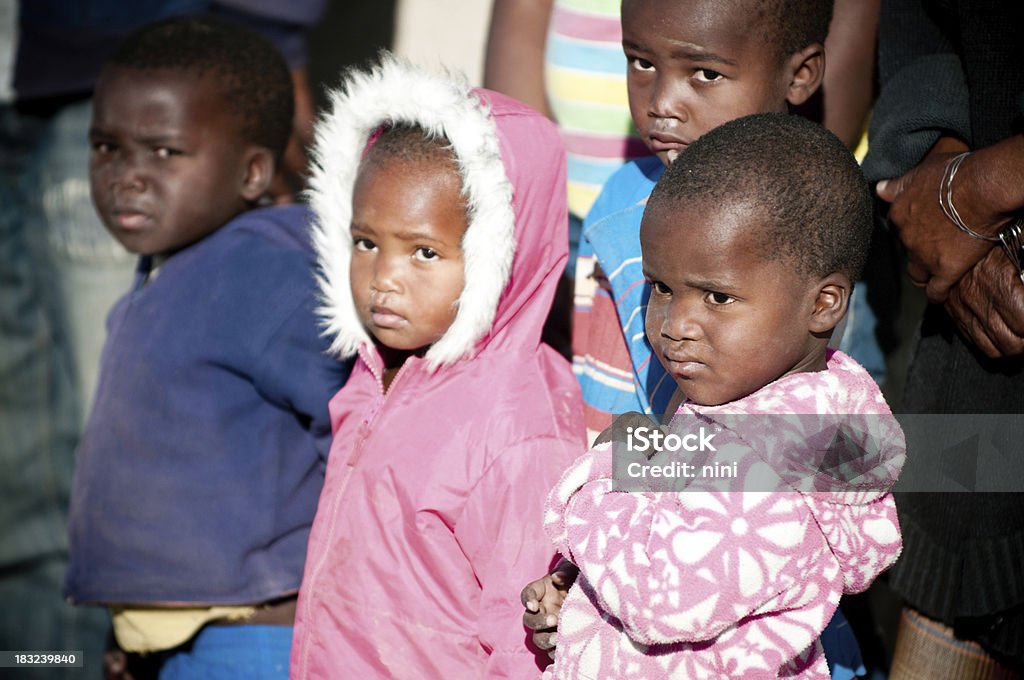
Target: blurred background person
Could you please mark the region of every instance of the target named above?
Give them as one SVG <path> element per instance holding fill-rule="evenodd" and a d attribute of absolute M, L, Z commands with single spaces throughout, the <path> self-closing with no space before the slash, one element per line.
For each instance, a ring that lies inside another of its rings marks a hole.
<path fill-rule="evenodd" d="M 880 92 L 871 125 L 871 146 L 864 167 L 869 180 L 878 182 L 877 195 L 891 205 L 887 217 L 906 250 L 909 278 L 924 290 L 930 302 L 921 319 L 903 400 L 904 412 L 930 414 L 1024 414 L 1024 284 L 1021 277 L 1019 228 L 1024 211 L 1024 134 L 1024 61 L 1019 34 L 1024 22 L 1024 4 L 997 0 L 882 0 L 879 47 Z M 905 599 L 891 675 L 894 680 L 925 678 L 1018 678 L 1024 669 L 1024 493 L 904 493 L 897 499 L 905 551 L 891 573 L 891 584 Z"/>

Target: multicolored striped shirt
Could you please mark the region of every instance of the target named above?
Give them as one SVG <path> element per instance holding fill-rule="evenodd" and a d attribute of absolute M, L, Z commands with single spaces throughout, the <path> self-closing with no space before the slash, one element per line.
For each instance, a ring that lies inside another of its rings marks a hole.
<path fill-rule="evenodd" d="M 576 269 L 574 304 L 573 369 L 582 389 L 588 435 L 591 440 L 611 423 L 614 416 L 629 411 L 660 415 L 664 412 L 677 386 L 654 355 L 645 334 L 645 313 L 650 291 L 643 275 L 639 235 L 640 223 L 647 198 L 665 168 L 657 157 L 649 156 L 625 165 L 609 179 L 585 220 Z"/>
<path fill-rule="evenodd" d="M 648 151 L 636 135 L 629 110 L 626 83 L 626 61 L 621 45 L 620 0 L 555 0 L 547 41 L 545 81 L 548 99 L 552 112 L 560 127 L 567 154 L 568 194 L 569 212 L 581 219 L 586 216 L 606 180 L 626 161 L 648 155 Z"/>

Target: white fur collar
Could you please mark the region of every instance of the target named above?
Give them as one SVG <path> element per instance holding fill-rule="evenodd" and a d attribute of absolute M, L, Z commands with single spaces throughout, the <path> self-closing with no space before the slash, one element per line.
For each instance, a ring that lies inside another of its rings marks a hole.
<path fill-rule="evenodd" d="M 412 123 L 449 140 L 458 161 L 470 217 L 463 243 L 466 284 L 458 302 L 458 315 L 446 333 L 425 353 L 429 367 L 435 368 L 471 355 L 476 345 L 491 329 L 499 300 L 509 279 L 515 248 L 512 188 L 500 156 L 497 129 L 487 107 L 462 77 L 430 73 L 385 53 L 371 73 L 351 71 L 340 89 L 331 93 L 332 110 L 317 126 L 309 195 L 314 214 L 313 241 L 318 254 L 325 335 L 332 336 L 331 351 L 344 358 L 354 354 L 359 346 L 372 340 L 358 318 L 349 285 L 351 199 L 359 163 L 369 137 L 383 124 L 391 122 Z"/>

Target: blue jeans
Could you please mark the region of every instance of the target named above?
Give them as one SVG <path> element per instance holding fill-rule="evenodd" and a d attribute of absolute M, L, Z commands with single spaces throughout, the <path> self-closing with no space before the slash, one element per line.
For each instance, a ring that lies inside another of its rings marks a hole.
<path fill-rule="evenodd" d="M 849 624 L 841 610 L 837 609 L 831 620 L 821 635 L 821 640 L 832 680 L 848 680 L 866 674 L 858 643 Z"/>
<path fill-rule="evenodd" d="M 100 286 L 107 292 L 96 303 L 88 270 L 106 267 L 109 258 L 88 259 L 80 257 L 85 242 L 111 241 L 93 213 L 88 194 L 88 103 L 67 107 L 50 119 L 27 115 L 7 106 L 0 106 L 0 575 L 0 648 L 11 650 L 83 651 L 86 676 L 98 677 L 108 624 L 105 610 L 72 607 L 62 600 L 62 585 L 68 557 L 66 518 L 76 444 L 84 411 L 83 369 L 98 362 L 99 339 L 86 354 L 80 351 L 85 341 L 75 341 L 86 333 L 102 336 L 107 303 L 123 291 L 129 281 L 132 258 L 120 255 L 126 274 L 123 284 Z M 35 669 L 33 678 L 83 677 L 83 669 Z"/>
<path fill-rule="evenodd" d="M 160 669 L 159 680 L 234 680 L 240 678 L 255 680 L 287 680 L 293 628 L 289 626 L 251 625 L 233 625 L 229 626 L 205 626 L 185 650 L 172 653 Z"/>
<path fill-rule="evenodd" d="M 66 333 L 66 343 L 71 359 L 84 422 L 90 407 L 98 376 L 99 359 L 105 337 L 105 320 L 110 307 L 130 288 L 137 258 L 126 250 L 109 234 L 96 213 L 91 200 L 88 170 L 90 150 L 88 134 L 92 110 L 89 100 L 65 106 L 49 121 L 46 135 L 36 154 L 40 169 L 40 203 L 34 212 L 39 222 L 37 228 L 46 235 L 45 248 L 53 276 L 50 281 L 61 301 Z"/>

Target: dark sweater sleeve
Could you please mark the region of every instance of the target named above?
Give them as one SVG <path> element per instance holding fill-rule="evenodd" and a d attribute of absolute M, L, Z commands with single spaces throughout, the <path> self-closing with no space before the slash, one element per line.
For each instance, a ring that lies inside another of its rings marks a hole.
<path fill-rule="evenodd" d="M 305 213 L 295 207 L 254 211 L 246 215 L 247 228 L 226 257 L 236 286 L 246 294 L 235 297 L 232 313 L 240 317 L 239 327 L 259 330 L 245 345 L 246 351 L 231 359 L 236 370 L 250 378 L 255 388 L 265 400 L 292 413 L 314 437 L 318 454 L 325 461 L 330 448 L 331 432 L 328 403 L 348 377 L 352 363 L 327 354 L 329 342 L 323 335 L 315 312 L 318 302 L 314 257 L 305 242 Z"/>
<path fill-rule="evenodd" d="M 320 335 L 312 307 L 315 300 L 311 290 L 308 300 L 299 304 L 269 340 L 265 349 L 266 360 L 258 363 L 253 377 L 257 389 L 272 401 L 288 408 L 304 423 L 315 438 L 317 451 L 322 460 L 326 461 L 330 448 L 332 431 L 327 404 L 344 383 L 351 369 L 352 361 L 341 361 L 327 354 L 327 342 Z"/>
<path fill-rule="evenodd" d="M 934 6 L 928 8 L 924 0 L 882 0 L 879 30 L 879 70 L 880 90 L 869 129 L 869 152 L 863 164 L 865 174 L 870 182 L 901 176 L 917 165 L 941 135 L 952 134 L 971 143 L 968 89 L 961 61 L 937 20 Z"/>

